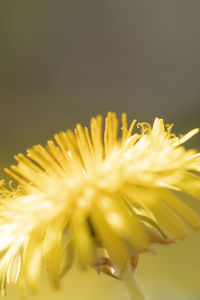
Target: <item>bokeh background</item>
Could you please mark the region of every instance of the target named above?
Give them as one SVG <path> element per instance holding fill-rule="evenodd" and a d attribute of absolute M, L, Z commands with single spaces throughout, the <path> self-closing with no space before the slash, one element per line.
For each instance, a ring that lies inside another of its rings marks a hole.
<path fill-rule="evenodd" d="M 90 117 L 99 114 L 105 115 L 107 111 L 127 112 L 130 122 L 134 117 L 139 121 L 152 121 L 156 116 L 164 118 L 168 123 L 175 123 L 174 132 L 183 133 L 200 126 L 199 114 L 200 110 L 200 1 L 190 0 L 98 0 L 28 0 L 24 1 L 0 0 L 0 137 L 1 141 L 0 154 L 0 170 L 13 163 L 13 155 L 18 152 L 25 152 L 26 148 L 38 143 L 46 144 L 46 140 L 61 130 L 74 127 L 77 122 L 88 125 Z M 137 272 L 141 284 L 151 300 L 195 300 L 200 299 L 200 234 L 191 234 L 190 239 L 180 244 L 167 247 L 154 247 L 158 255 L 146 254 L 142 255 Z M 104 299 L 129 300 L 128 295 L 122 283 L 105 276 L 99 276 L 92 271 L 83 274 L 74 268 L 66 275 L 60 292 L 52 292 L 45 278 L 41 277 L 40 295 L 34 299 L 50 299 L 97 300 Z M 8 299 L 18 299 L 16 287 L 8 290 Z M 200 139 L 197 135 L 188 145 L 200 149 Z M 0 176 L 5 177 L 2 170 Z"/>

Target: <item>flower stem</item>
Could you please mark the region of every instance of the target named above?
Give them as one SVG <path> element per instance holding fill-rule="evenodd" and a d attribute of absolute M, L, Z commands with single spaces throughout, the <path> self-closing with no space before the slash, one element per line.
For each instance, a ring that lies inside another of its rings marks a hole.
<path fill-rule="evenodd" d="M 147 300 L 146 298 L 141 291 L 137 283 L 135 276 L 136 275 L 132 272 L 131 271 L 129 267 L 127 267 L 123 275 L 123 280 L 127 288 L 131 299 L 134 300 Z"/>

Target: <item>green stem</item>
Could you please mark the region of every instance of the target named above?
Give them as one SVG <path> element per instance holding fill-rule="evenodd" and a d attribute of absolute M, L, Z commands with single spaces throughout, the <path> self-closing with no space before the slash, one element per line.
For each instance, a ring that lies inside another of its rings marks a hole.
<path fill-rule="evenodd" d="M 132 272 L 131 271 L 128 265 L 123 275 L 123 280 L 127 288 L 131 299 L 134 300 L 147 300 L 143 294 L 138 286 L 135 276 L 136 275 Z"/>

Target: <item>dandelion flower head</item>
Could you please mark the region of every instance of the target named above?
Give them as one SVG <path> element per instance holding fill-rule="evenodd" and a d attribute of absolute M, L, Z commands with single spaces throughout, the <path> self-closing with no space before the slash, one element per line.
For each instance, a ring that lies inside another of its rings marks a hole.
<path fill-rule="evenodd" d="M 197 128 L 182 136 L 176 136 L 171 133 L 172 125 L 164 125 L 163 119 L 155 118 L 152 128 L 149 123 L 136 123 L 135 119 L 129 127 L 127 123 L 126 114 L 122 114 L 122 123 L 120 127 L 115 113 L 108 113 L 103 131 L 102 117 L 91 118 L 91 130 L 78 124 L 75 131 L 68 130 L 55 135 L 53 140 L 49 140 L 46 146 L 37 145 L 27 150 L 27 155 L 19 154 L 14 157 L 18 163 L 5 171 L 19 183 L 18 187 L 6 189 L 3 180 L 1 186 L 0 211 L 0 273 L 1 295 L 5 294 L 6 284 L 14 284 L 19 281 L 19 287 L 28 286 L 34 293 L 37 289 L 41 267 L 45 265 L 51 280 L 55 287 L 59 286 L 60 280 L 69 269 L 75 259 L 83 269 L 91 267 L 97 270 L 118 278 L 123 278 L 123 273 L 127 265 L 135 268 L 139 253 L 149 251 L 152 243 L 168 244 L 171 240 L 179 240 L 185 237 L 188 224 L 195 229 L 200 229 L 200 220 L 196 213 L 185 203 L 181 199 L 181 193 L 186 193 L 198 199 L 200 198 L 200 154 L 193 150 L 187 150 L 181 145 L 198 132 Z"/>

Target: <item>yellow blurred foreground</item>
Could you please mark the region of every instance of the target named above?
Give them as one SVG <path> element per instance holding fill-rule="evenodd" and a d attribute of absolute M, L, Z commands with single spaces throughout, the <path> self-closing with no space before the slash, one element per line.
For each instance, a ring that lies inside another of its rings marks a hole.
<path fill-rule="evenodd" d="M 149 254 L 140 255 L 140 261 L 137 270 L 138 279 L 143 289 L 149 300 L 200 300 L 200 233 L 195 234 L 191 234 L 188 239 L 178 244 L 170 245 L 166 247 L 159 246 L 153 247 L 156 251 L 157 255 Z M 112 300 L 129 300 L 129 296 L 123 283 L 113 279 L 105 275 L 97 275 L 94 270 L 84 272 L 80 271 L 75 267 L 67 274 L 63 280 L 59 291 L 54 291 L 49 284 L 45 275 L 41 276 L 41 284 L 39 290 L 39 294 L 35 296 L 31 296 L 27 294 L 27 300 L 41 300 L 45 299 L 52 300 Z M 8 294 L 6 299 L 11 300 L 18 300 L 19 298 L 17 287 L 12 288 L 8 287 Z"/>

